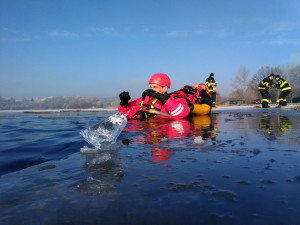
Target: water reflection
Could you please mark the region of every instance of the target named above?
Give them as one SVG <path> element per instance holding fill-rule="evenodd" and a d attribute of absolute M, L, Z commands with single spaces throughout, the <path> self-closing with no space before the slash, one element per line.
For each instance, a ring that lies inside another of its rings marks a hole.
<path fill-rule="evenodd" d="M 216 140 L 217 136 L 217 118 L 215 114 L 210 115 L 200 116 L 195 116 L 186 119 L 176 120 L 150 119 L 146 121 L 129 121 L 128 125 L 123 131 L 127 134 L 137 134 L 134 138 L 128 139 L 126 138 L 122 140 L 122 143 L 113 144 L 107 144 L 106 146 L 102 146 L 101 150 L 89 149 L 80 149 L 85 158 L 84 168 L 90 175 L 87 179 L 83 180 L 77 187 L 78 192 L 84 195 L 102 195 L 107 197 L 111 197 L 115 195 L 115 182 L 121 182 L 125 174 L 119 154 L 119 150 L 122 145 L 130 145 L 131 143 L 144 144 L 151 146 L 150 153 L 153 162 L 161 162 L 168 161 L 175 153 L 174 149 L 178 149 L 178 144 L 181 142 L 186 142 L 189 138 L 197 144 L 202 144 L 209 139 Z"/>
<path fill-rule="evenodd" d="M 78 192 L 84 195 L 103 195 L 107 197 L 111 197 L 115 195 L 115 187 L 114 182 L 121 182 L 124 176 L 124 170 L 120 158 L 118 151 L 121 146 L 118 144 L 108 144 L 107 146 L 103 146 L 103 150 L 97 152 L 94 148 L 94 153 L 91 153 L 92 151 L 82 154 L 85 156 L 86 160 L 83 166 L 84 168 L 91 176 L 81 182 L 77 187 Z"/>
<path fill-rule="evenodd" d="M 259 127 L 262 132 L 263 135 L 266 136 L 284 136 L 293 128 L 293 124 L 288 115 L 272 115 L 265 113 L 261 116 Z"/>
<path fill-rule="evenodd" d="M 177 120 L 168 120 L 158 119 L 152 118 L 146 121 L 129 121 L 128 126 L 123 131 L 135 132 L 139 132 L 138 137 L 131 141 L 137 142 L 141 142 L 144 144 L 160 144 L 167 139 L 177 139 L 195 136 L 195 137 L 200 136 L 204 139 L 208 140 L 212 138 L 216 139 L 218 126 L 217 125 L 217 118 L 215 114 L 211 114 L 213 115 L 194 116 L 190 118 Z"/>
<path fill-rule="evenodd" d="M 218 134 L 217 131 L 218 131 L 217 114 L 212 114 L 210 115 L 196 116 L 192 117 L 193 130 L 191 131 L 196 134 L 199 133 L 200 133 L 203 139 L 208 140 L 210 139 L 215 141 Z"/>
<path fill-rule="evenodd" d="M 168 150 L 156 147 L 151 151 L 151 157 L 153 158 L 154 162 L 162 161 L 166 161 L 169 160 L 172 155 L 174 155 L 174 153 Z"/>
<path fill-rule="evenodd" d="M 290 120 L 288 116 L 279 116 L 279 122 L 280 120 L 279 129 L 281 132 L 281 133 L 285 134 L 286 133 L 293 128 L 292 124 L 293 125 L 291 120 Z"/>
<path fill-rule="evenodd" d="M 146 121 L 129 121 L 128 126 L 124 130 L 128 132 L 138 132 L 135 138 L 129 139 L 124 139 L 122 143 L 127 145 L 131 142 L 136 142 L 144 144 L 153 146 L 151 153 L 154 162 L 161 161 L 166 161 L 170 159 L 174 155 L 174 151 L 170 151 L 171 146 L 175 145 L 176 146 L 185 139 L 186 142 L 187 138 L 193 139 L 196 144 L 202 144 L 206 141 L 211 139 L 215 141 L 217 137 L 217 131 L 218 127 L 217 122 L 217 114 L 210 114 L 212 115 L 194 116 L 186 119 L 174 120 L 168 120 L 151 118 Z"/>

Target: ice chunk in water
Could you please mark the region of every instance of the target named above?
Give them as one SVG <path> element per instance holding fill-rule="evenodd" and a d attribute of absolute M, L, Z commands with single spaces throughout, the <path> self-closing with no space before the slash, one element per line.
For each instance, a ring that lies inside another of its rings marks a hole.
<path fill-rule="evenodd" d="M 194 141 L 195 144 L 204 144 L 204 142 L 201 136 L 199 136 L 195 138 Z"/>
<path fill-rule="evenodd" d="M 87 142 L 94 146 L 96 149 L 100 149 L 101 145 L 101 143 L 106 142 L 114 143 L 119 135 L 127 124 L 127 120 L 126 116 L 120 113 L 117 113 L 107 118 L 106 120 L 102 121 L 94 126 L 84 130 L 79 133 L 84 137 L 84 138 Z"/>

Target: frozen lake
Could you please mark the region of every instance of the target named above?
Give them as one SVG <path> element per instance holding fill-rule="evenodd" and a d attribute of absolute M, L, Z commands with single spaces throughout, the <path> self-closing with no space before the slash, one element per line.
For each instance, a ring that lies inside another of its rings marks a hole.
<path fill-rule="evenodd" d="M 101 150 L 90 151 L 92 147 L 78 133 L 116 112 L 68 112 L 45 114 L 25 114 L 21 112 L 0 112 L 0 224 L 166 224 L 300 224 L 300 112 L 292 109 L 257 109 L 246 107 L 216 108 L 210 116 L 199 116 L 176 121 L 170 120 L 156 120 L 142 121 L 130 120 L 115 143 L 102 146 Z"/>

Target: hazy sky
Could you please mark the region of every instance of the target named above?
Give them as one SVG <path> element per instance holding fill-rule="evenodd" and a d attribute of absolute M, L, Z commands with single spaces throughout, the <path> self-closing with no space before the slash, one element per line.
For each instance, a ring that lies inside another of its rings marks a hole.
<path fill-rule="evenodd" d="M 143 91 L 149 87 L 148 82 L 150 75 L 159 72 L 167 73 L 172 79 L 171 92 L 185 85 L 204 82 L 211 72 L 214 72 L 220 94 L 226 95 L 239 84 L 231 84 L 232 78 L 241 66 L 249 68 L 252 75 L 263 66 L 284 66 L 290 63 L 300 63 L 300 1 L 296 0 L 211 0 L 207 1 L 193 0 L 77 0 L 0 0 L 0 96 L 7 98 L 13 97 L 19 99 L 52 96 L 83 96 L 116 97 L 121 91 L 128 90 L 134 98 L 140 96 Z"/>

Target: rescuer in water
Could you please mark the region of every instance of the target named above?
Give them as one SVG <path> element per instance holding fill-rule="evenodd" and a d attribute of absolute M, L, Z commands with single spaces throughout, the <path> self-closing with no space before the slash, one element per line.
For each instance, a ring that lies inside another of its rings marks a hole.
<path fill-rule="evenodd" d="M 268 89 L 272 87 L 273 83 L 274 75 L 273 73 L 267 77 L 262 80 L 259 84 L 258 89 L 260 92 L 262 96 L 262 108 L 269 108 L 268 104 L 270 100 L 270 92 L 269 94 Z"/>
<path fill-rule="evenodd" d="M 282 106 L 287 106 L 287 104 L 286 99 L 287 95 L 291 93 L 292 89 L 288 83 L 282 78 L 278 75 L 276 75 L 275 78 L 277 82 L 274 85 L 274 87 L 277 87 L 281 89 L 281 93 L 279 97 L 279 103 L 277 107 L 280 108 Z"/>
<path fill-rule="evenodd" d="M 175 98 L 167 94 L 167 91 L 171 84 L 170 78 L 166 74 L 162 73 L 158 73 L 153 75 L 152 75 L 149 81 L 150 87 L 152 89 L 148 89 L 143 92 L 141 97 L 133 101 L 129 102 L 131 98 L 128 92 L 122 92 L 119 96 L 120 100 L 120 104 L 118 108 L 119 112 L 127 115 L 127 118 L 138 118 L 136 119 L 153 117 L 162 118 L 172 117 L 174 119 L 180 119 L 186 117 L 190 114 L 190 108 L 187 102 L 184 98 Z"/>
<path fill-rule="evenodd" d="M 152 75 L 149 81 L 150 87 L 152 89 L 148 89 L 143 92 L 141 97 L 133 101 L 129 102 L 131 98 L 128 92 L 122 92 L 119 96 L 120 100 L 120 104 L 118 108 L 119 112 L 127 115 L 127 118 L 135 118 L 140 119 L 152 117 L 162 118 L 166 118 L 170 117 L 174 119 L 179 119 L 187 117 L 191 112 L 199 115 L 206 114 L 210 113 L 210 106 L 206 104 L 206 99 L 210 99 L 210 96 L 204 91 L 206 93 L 201 92 L 201 96 L 199 96 L 199 99 L 202 99 L 202 105 L 198 104 L 199 102 L 190 101 L 187 97 L 191 95 L 189 94 L 184 97 L 179 95 L 179 91 L 173 92 L 167 95 L 167 91 L 170 87 L 171 83 L 170 79 L 167 74 L 161 73 L 156 74 Z M 196 85 L 194 89 L 200 93 L 202 87 Z"/>

